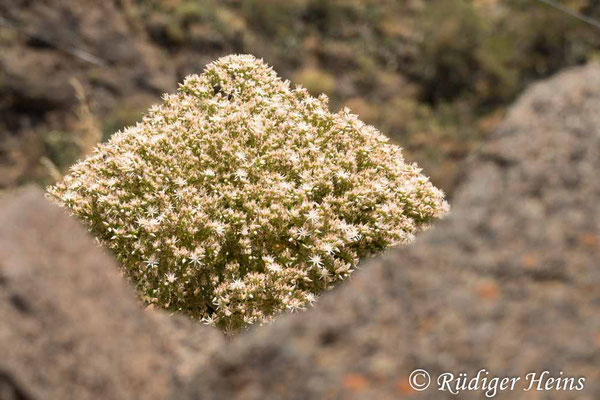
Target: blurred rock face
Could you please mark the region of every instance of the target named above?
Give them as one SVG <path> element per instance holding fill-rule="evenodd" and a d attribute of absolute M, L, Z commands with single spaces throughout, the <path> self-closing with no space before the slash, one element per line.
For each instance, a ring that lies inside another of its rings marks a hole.
<path fill-rule="evenodd" d="M 413 393 L 406 378 L 415 368 L 426 368 L 434 378 L 444 372 L 473 374 L 483 367 L 498 376 L 523 376 L 532 371 L 587 377 L 583 392 L 544 392 L 545 398 L 594 399 L 600 397 L 600 214 L 600 66 L 593 65 L 568 71 L 530 88 L 513 107 L 500 131 L 467 165 L 465 183 L 454 196 L 452 216 L 418 239 L 416 244 L 365 264 L 355 278 L 337 291 L 323 297 L 314 311 L 282 318 L 272 326 L 257 328 L 235 340 L 200 367 L 188 386 L 178 394 L 177 399 L 398 399 L 414 393 L 419 399 L 456 398 L 434 389 Z M 536 398 L 537 392 L 503 392 L 503 398 Z M 481 392 L 463 392 L 460 398 L 481 399 Z"/>

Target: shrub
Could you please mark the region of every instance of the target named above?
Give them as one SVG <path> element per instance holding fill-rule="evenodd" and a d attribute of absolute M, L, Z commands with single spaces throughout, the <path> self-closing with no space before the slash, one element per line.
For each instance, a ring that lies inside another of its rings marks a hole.
<path fill-rule="evenodd" d="M 334 284 L 349 276 L 360 258 L 412 240 L 414 234 L 449 209 L 442 192 L 433 186 L 416 165 L 404 163 L 400 148 L 387 142 L 387 138 L 373 127 L 365 125 L 346 109 L 334 114 L 328 111 L 326 95 L 314 99 L 303 87 L 290 88 L 289 82 L 280 80 L 272 69 L 250 55 L 224 57 L 209 65 L 203 74 L 186 77 L 177 94 L 164 96 L 164 104 L 152 107 L 141 123 L 115 134 L 106 144 L 99 145 L 94 154 L 74 166 L 66 178 L 48 191 L 50 196 L 84 221 L 98 239 L 118 257 L 125 273 L 136 286 L 144 301 L 200 319 L 232 333 L 247 325 L 270 320 L 280 311 L 303 309 Z"/>

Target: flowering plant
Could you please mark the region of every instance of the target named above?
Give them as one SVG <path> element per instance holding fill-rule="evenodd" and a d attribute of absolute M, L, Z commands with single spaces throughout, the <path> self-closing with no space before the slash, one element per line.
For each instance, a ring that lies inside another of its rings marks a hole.
<path fill-rule="evenodd" d="M 386 137 L 345 109 L 337 113 L 329 112 L 326 96 L 311 97 L 305 89 L 281 80 L 269 66 L 249 55 L 231 55 L 208 65 L 203 74 L 188 76 L 175 95 L 164 95 L 164 104 L 152 107 L 141 123 L 117 133 L 105 144 L 99 144 L 92 155 L 72 167 L 70 175 L 48 190 L 49 196 L 83 220 L 102 244 L 112 250 L 145 302 L 190 315 L 232 333 L 252 323 L 267 321 L 283 310 L 303 309 L 331 286 L 349 276 L 361 257 L 377 253 L 393 245 L 411 241 L 415 233 L 449 209 L 442 192 L 434 187 L 415 164 L 404 163 L 400 147 L 389 143 Z"/>

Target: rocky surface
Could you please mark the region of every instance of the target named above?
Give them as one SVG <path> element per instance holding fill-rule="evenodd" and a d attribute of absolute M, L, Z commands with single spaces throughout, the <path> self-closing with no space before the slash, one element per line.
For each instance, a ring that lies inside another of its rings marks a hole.
<path fill-rule="evenodd" d="M 222 340 L 218 333 L 184 319 L 174 318 L 149 310 L 145 312 L 118 272 L 113 260 L 96 247 L 83 228 L 62 211 L 45 200 L 41 190 L 29 188 L 14 197 L 3 199 L 0 205 L 0 390 L 1 400 L 78 399 L 166 399 L 173 384 L 179 384 L 191 374 L 192 366 Z"/>
<path fill-rule="evenodd" d="M 457 398 L 431 388 L 417 394 L 408 384 L 408 376 L 414 368 L 426 368 L 435 379 L 442 372 L 474 374 L 483 367 L 496 376 L 525 376 L 528 372 L 549 370 L 552 375 L 584 376 L 586 380 L 584 391 L 523 391 L 524 383 L 511 392 L 506 391 L 498 398 L 531 399 L 596 399 L 600 397 L 600 178 L 600 65 L 591 65 L 571 70 L 530 88 L 515 104 L 499 132 L 466 164 L 465 182 L 455 195 L 452 215 L 411 246 L 369 262 L 345 286 L 323 297 L 313 310 L 279 319 L 272 327 L 258 327 L 235 340 L 201 365 L 188 387 L 178 393 L 176 399 L 398 399 L 411 395 L 420 399 Z M 461 399 L 483 399 L 482 391 L 461 393 Z"/>
<path fill-rule="evenodd" d="M 70 0 L 38 1 L 14 0 L 0 2 L 3 28 L 15 35 L 12 41 L 5 40 L 1 42 L 3 54 L 0 58 L 0 70 L 3 78 L 0 84 L 0 90 L 9 98 L 4 106 L 11 106 L 14 112 L 26 107 L 32 112 L 32 105 L 38 104 L 40 111 L 46 112 L 71 106 L 77 101 L 70 81 L 77 79 L 90 85 L 88 89 L 98 105 L 104 109 L 111 108 L 124 97 L 135 95 L 151 95 L 153 101 L 164 92 L 175 89 L 176 85 L 173 66 L 168 66 L 168 58 L 150 44 L 141 28 L 137 26 L 117 4 L 111 1 L 99 3 L 87 0 L 74 2 Z M 48 73 L 52 73 L 52 79 L 48 79 Z"/>

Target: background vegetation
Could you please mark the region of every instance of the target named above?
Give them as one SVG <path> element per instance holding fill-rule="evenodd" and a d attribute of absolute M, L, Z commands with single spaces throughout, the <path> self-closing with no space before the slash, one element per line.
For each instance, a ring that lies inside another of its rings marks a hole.
<path fill-rule="evenodd" d="M 496 128 L 506 107 L 527 84 L 567 66 L 584 63 L 596 57 L 600 36 L 594 28 L 534 0 L 286 0 L 118 0 L 113 7 L 128 24 L 127 35 L 158 51 L 161 62 L 172 67 L 167 74 L 173 82 L 162 86 L 170 90 L 189 73 L 200 72 L 206 63 L 220 56 L 234 52 L 251 53 L 263 58 L 284 77 L 303 84 L 314 94 L 324 92 L 331 97 L 333 109 L 347 106 L 405 147 L 408 158 L 419 162 L 436 184 L 451 192 L 457 181 L 457 164 Z M 142 84 L 108 102 L 95 98 L 95 88 L 88 83 L 99 77 L 98 69 L 90 69 L 80 79 L 92 99 L 91 113 L 77 114 L 89 119 L 83 126 L 97 125 L 105 138 L 121 127 L 136 121 L 149 104 L 158 101 L 158 89 L 143 96 L 133 96 L 134 91 L 145 92 Z M 65 111 L 63 116 L 39 119 L 26 147 L 38 149 L 28 162 L 37 165 L 40 158 L 47 158 L 60 170 L 67 168 L 76 156 L 81 138 L 73 121 L 81 121 Z M 54 180 L 45 167 L 27 169 L 4 185 L 34 180 L 48 183 Z M 600 5 L 595 1 L 571 0 L 561 3 L 587 15 L 600 17 Z M 18 129 L 5 124 L 10 138 L 17 136 Z M 3 29 L 4 40 L 10 40 L 10 30 Z M 14 107 L 8 106 L 3 113 L 15 113 Z M 81 102 L 71 106 L 71 111 L 81 108 Z"/>

